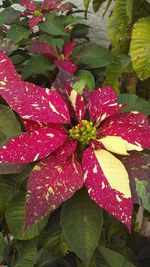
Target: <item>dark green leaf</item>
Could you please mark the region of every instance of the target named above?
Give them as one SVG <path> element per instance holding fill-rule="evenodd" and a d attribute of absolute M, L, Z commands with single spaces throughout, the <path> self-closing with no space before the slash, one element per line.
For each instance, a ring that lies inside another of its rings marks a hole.
<path fill-rule="evenodd" d="M 15 196 L 9 203 L 6 210 L 6 220 L 9 228 L 12 234 L 15 238 L 23 240 L 30 239 L 39 235 L 45 226 L 47 222 L 47 218 L 45 218 L 39 221 L 31 227 L 28 231 L 24 232 L 24 218 L 25 200 L 25 192 L 21 191 L 23 192 L 19 191 L 21 192 Z"/>
<path fill-rule="evenodd" d="M 105 0 L 93 0 L 93 8 L 94 12 L 97 12 L 99 9 L 101 5 L 101 4 L 105 2 Z"/>
<path fill-rule="evenodd" d="M 99 45 L 95 44 L 85 44 L 83 45 L 77 46 L 73 52 L 74 61 L 78 64 L 83 64 L 91 68 L 98 68 L 107 66 L 111 61 L 113 57 L 112 53 L 110 51 L 103 47 Z"/>
<path fill-rule="evenodd" d="M 3 214 L 6 208 L 7 203 L 10 201 L 17 192 L 16 181 L 16 179 L 12 174 L 10 179 L 7 179 L 9 178 L 5 175 L 4 177 L 4 175 L 0 175 L 0 210 L 1 214 Z"/>
<path fill-rule="evenodd" d="M 45 32 L 49 34 L 56 35 L 61 35 L 59 36 L 63 35 L 61 36 L 69 35 L 65 32 L 64 28 L 63 24 L 62 24 L 57 20 L 55 15 L 53 14 L 48 14 L 44 17 L 46 17 L 46 20 L 40 24 L 40 29 Z"/>
<path fill-rule="evenodd" d="M 6 141 L 12 137 L 17 135 L 21 132 L 21 128 L 19 123 L 16 118 L 13 112 L 9 107 L 2 105 L 0 105 L 0 132 L 3 137 L 3 141 Z"/>
<path fill-rule="evenodd" d="M 4 251 L 6 244 L 5 240 L 1 232 L 0 235 L 0 263 L 1 263 L 3 259 Z"/>
<path fill-rule="evenodd" d="M 63 206 L 61 214 L 61 223 L 65 239 L 69 244 L 78 257 L 87 265 L 92 257 L 94 251 L 98 244 L 100 237 L 102 228 L 103 220 L 103 216 L 102 209 L 93 202 L 89 197 L 86 191 L 82 190 L 77 192 L 74 197 L 67 201 Z"/>
<path fill-rule="evenodd" d="M 118 94 L 118 99 L 120 104 L 127 104 L 127 106 L 120 111 L 124 111 L 122 112 L 126 111 L 137 111 L 143 113 L 147 115 L 150 115 L 150 102 L 135 95 L 127 94 L 120 94 L 119 96 Z"/>
<path fill-rule="evenodd" d="M 12 23 L 20 16 L 21 12 L 14 9 L 10 7 L 5 8 L 3 11 L 0 12 L 0 26 L 2 26 L 4 24 L 10 24 Z"/>
<path fill-rule="evenodd" d="M 27 63 L 22 70 L 22 78 L 25 79 L 26 79 L 31 76 L 36 75 L 46 75 L 44 76 L 49 77 L 49 72 L 55 68 L 54 66 L 48 59 L 41 55 L 35 55 L 30 58 Z"/>
<path fill-rule="evenodd" d="M 10 29 L 7 35 L 7 38 L 14 41 L 16 43 L 17 43 L 25 39 L 28 39 L 30 34 L 30 30 L 22 26 L 18 25 L 12 25 L 10 28 Z"/>
<path fill-rule="evenodd" d="M 136 266 L 132 264 L 127 258 L 120 254 L 110 249 L 103 246 L 99 246 L 98 249 L 100 253 L 103 257 L 106 262 L 108 267 L 134 267 Z"/>
<path fill-rule="evenodd" d="M 139 181 L 138 179 L 135 179 L 136 185 L 136 189 L 137 193 L 141 200 L 143 208 L 149 211 L 150 213 L 150 193 L 147 191 L 149 191 L 148 187 L 149 189 L 149 185 L 148 181 L 143 180 Z"/>
<path fill-rule="evenodd" d="M 36 244 L 35 240 L 29 240 L 31 241 L 22 242 L 18 241 L 14 248 L 15 253 L 12 255 L 13 257 L 10 263 L 10 267 L 34 267 L 36 262 L 37 252 Z"/>
<path fill-rule="evenodd" d="M 73 28 L 71 32 L 72 36 L 73 39 L 78 38 L 82 38 L 86 37 L 89 32 L 89 25 L 81 24 L 75 24 L 77 25 L 73 25 Z"/>

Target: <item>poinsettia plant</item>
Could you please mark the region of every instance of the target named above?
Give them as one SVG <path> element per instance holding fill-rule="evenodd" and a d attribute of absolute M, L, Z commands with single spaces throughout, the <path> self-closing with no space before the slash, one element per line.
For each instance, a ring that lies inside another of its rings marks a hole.
<path fill-rule="evenodd" d="M 120 113 L 122 106 L 118 104 L 117 98 L 112 88 L 108 87 L 104 87 L 95 91 L 86 93 L 86 100 L 83 95 L 78 93 L 67 83 L 59 86 L 58 90 L 62 89 L 62 98 L 53 84 L 53 90 L 46 88 L 42 88 L 31 83 L 22 81 L 13 66 L 10 60 L 5 54 L 1 54 L 0 60 L 1 64 L 0 92 L 2 97 L 14 111 L 18 113 L 24 125 L 26 131 L 11 139 L 0 148 L 0 163 L 24 163 L 37 162 L 31 172 L 28 179 L 25 215 L 25 229 L 27 229 L 36 222 L 60 206 L 60 204 L 71 197 L 74 193 L 85 185 L 91 198 L 101 207 L 110 212 L 125 224 L 131 231 L 131 224 L 133 204 L 128 174 L 124 166 L 115 155 L 127 155 L 130 159 L 129 151 L 134 150 L 140 151 L 150 147 L 150 127 L 145 115 L 134 112 Z"/>
<path fill-rule="evenodd" d="M 135 74 L 131 65 L 130 56 L 119 50 L 113 51 L 114 42 L 108 49 L 99 44 L 91 43 L 88 36 L 89 26 L 83 22 L 84 11 L 78 9 L 72 4 L 67 1 L 56 0 L 52 1 L 7 0 L 0 2 L 2 8 L 0 14 L 0 165 L 0 265 L 4 266 L 39 267 L 71 267 L 126 266 L 135 267 L 144 266 L 149 267 L 148 256 L 149 239 L 143 235 L 145 222 L 148 218 L 150 209 L 149 170 L 150 155 L 147 149 L 150 145 L 150 128 L 147 117 L 150 113 L 149 102 L 136 95 L 115 93 L 125 92 L 129 89 L 131 79 L 135 85 Z M 140 205 L 144 210 L 144 215 L 142 223 L 136 218 Z M 103 1 L 94 0 L 93 5 L 99 7 Z M 117 12 L 125 9 L 127 5 L 121 5 Z M 115 1 L 119 5 L 123 0 Z"/>

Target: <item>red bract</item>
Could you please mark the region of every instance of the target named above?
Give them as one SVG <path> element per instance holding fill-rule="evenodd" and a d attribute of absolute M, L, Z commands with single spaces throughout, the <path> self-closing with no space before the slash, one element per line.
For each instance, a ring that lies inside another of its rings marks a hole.
<path fill-rule="evenodd" d="M 62 0 L 56 0 L 48 1 L 50 0 L 45 0 L 43 4 L 37 5 L 33 2 L 28 0 L 21 0 L 20 3 L 20 5 L 24 6 L 26 9 L 24 13 L 28 18 L 29 16 L 29 20 L 28 22 L 31 29 L 35 26 L 41 23 L 43 19 L 45 13 L 48 12 L 56 10 L 61 11 L 65 11 L 69 10 L 73 8 L 73 5 L 71 4 L 62 4 Z"/>
<path fill-rule="evenodd" d="M 57 52 L 54 51 L 50 44 L 44 42 L 37 41 L 30 45 L 29 50 L 31 52 L 39 53 L 47 57 L 53 58 L 55 65 L 59 68 L 61 68 L 68 72 L 68 73 L 73 74 L 77 69 L 77 68 L 73 62 L 71 56 L 72 53 L 75 47 L 76 43 L 75 41 L 71 41 L 65 44 L 64 47 L 63 52 L 58 49 L 57 48 Z"/>
<path fill-rule="evenodd" d="M 19 81 L 19 85 L 21 97 L 17 97 L 16 92 L 18 81 L 8 81 L 10 72 L 6 78 L 7 82 L 2 77 L 4 72 L 7 76 L 7 72 L 3 70 L 1 73 L 1 79 L 0 88 L 2 93 L 2 97 L 18 112 L 21 117 L 25 110 L 33 121 L 26 120 L 26 124 L 28 133 L 22 133 L 5 144 L 0 150 L 0 162 L 30 162 L 43 159 L 36 164 L 29 177 L 27 189 L 27 196 L 25 218 L 25 228 L 27 228 L 44 216 L 56 208 L 64 201 L 71 197 L 84 183 L 87 188 L 90 197 L 100 206 L 113 214 L 130 229 L 131 225 L 132 207 L 132 200 L 128 174 L 123 164 L 114 154 L 125 155 L 129 156 L 128 151 L 133 150 L 141 151 L 143 148 L 150 147 L 150 127 L 146 118 L 143 114 L 127 113 L 118 113 L 121 107 L 117 102 L 117 98 L 113 90 L 109 87 L 104 87 L 89 93 L 87 106 L 85 103 L 82 95 L 79 94 L 69 86 L 67 86 L 65 99 L 68 103 L 67 104 L 61 99 L 59 94 L 50 91 L 45 95 L 47 89 L 41 88 L 26 82 Z M 33 103 L 38 103 L 38 109 L 35 113 L 35 108 L 29 100 L 23 106 L 23 99 L 28 100 L 28 93 L 32 99 Z M 10 89 L 16 93 L 14 97 L 12 92 L 10 99 Z M 44 102 L 41 101 L 43 95 L 44 97 Z M 69 119 L 69 111 L 71 111 L 71 115 Z M 14 73 L 14 69 L 10 70 Z M 64 127 L 64 123 L 68 125 Z"/>

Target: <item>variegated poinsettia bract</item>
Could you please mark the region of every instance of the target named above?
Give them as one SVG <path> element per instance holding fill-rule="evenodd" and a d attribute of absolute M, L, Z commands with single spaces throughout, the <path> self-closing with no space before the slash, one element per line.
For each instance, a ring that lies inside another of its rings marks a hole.
<path fill-rule="evenodd" d="M 62 51 L 58 48 L 57 47 L 57 52 L 55 51 L 54 50 L 50 44 L 46 42 L 42 42 L 38 40 L 35 40 L 28 48 L 30 52 L 39 53 L 49 58 L 49 57 L 53 59 L 55 64 L 58 68 L 61 68 L 68 72 L 68 73 L 73 74 L 76 72 L 77 68 L 72 59 L 71 55 L 76 46 L 76 42 L 73 40 L 65 44 Z"/>
<path fill-rule="evenodd" d="M 65 11 L 70 10 L 72 9 L 74 5 L 70 3 L 63 3 L 63 1 L 61 0 L 54 0 L 48 1 L 50 0 L 44 0 L 42 4 L 35 4 L 35 2 L 34 1 L 26 0 L 20 0 L 19 4 L 25 8 L 24 15 L 29 18 L 28 22 L 30 29 L 31 29 L 40 24 L 43 20 L 45 13 L 53 11 Z"/>
<path fill-rule="evenodd" d="M 117 104 L 117 98 L 113 90 L 109 86 L 90 92 L 89 92 L 87 105 L 82 95 L 72 89 L 70 85 L 66 86 L 66 96 L 63 100 L 60 95 L 56 91 L 40 87 L 27 82 L 22 81 L 16 72 L 10 60 L 5 54 L 0 53 L 0 89 L 1 95 L 13 110 L 19 114 L 25 126 L 26 131 L 15 137 L 6 143 L 0 150 L 0 162 L 10 162 L 27 163 L 38 161 L 30 174 L 27 187 L 27 193 L 25 217 L 25 225 L 26 229 L 41 218 L 57 208 L 61 203 L 69 198 L 79 189 L 85 184 L 90 197 L 100 206 L 117 217 L 121 221 L 130 229 L 131 225 L 132 208 L 133 207 L 128 174 L 123 164 L 114 154 L 127 155 L 132 150 L 140 151 L 144 148 L 150 147 L 150 127 L 145 115 L 132 112 L 119 113 L 122 106 Z"/>

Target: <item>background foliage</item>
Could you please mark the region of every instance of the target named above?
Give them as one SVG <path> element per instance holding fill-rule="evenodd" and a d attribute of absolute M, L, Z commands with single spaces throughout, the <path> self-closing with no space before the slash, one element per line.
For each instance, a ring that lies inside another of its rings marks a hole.
<path fill-rule="evenodd" d="M 55 10 L 46 14 L 46 20 L 42 21 L 38 31 L 31 30 L 28 24 L 28 16 L 20 19 L 23 15 L 21 10 L 12 6 L 20 1 L 3 1 L 0 16 L 0 50 L 7 53 L 15 65 L 16 69 L 23 80 L 32 82 L 38 85 L 50 88 L 57 75 L 58 69 L 54 57 L 46 55 L 42 52 L 33 52 L 30 48 L 36 41 L 45 42 L 50 45 L 59 58 L 63 53 L 64 44 L 72 40 L 76 40 L 76 45 L 69 59 L 77 66 L 76 77 L 80 78 L 74 89 L 81 93 L 86 85 L 91 91 L 109 83 L 118 94 L 120 104 L 128 104 L 123 110 L 130 111 L 138 111 L 150 116 L 149 92 L 150 70 L 150 0 L 115 0 L 113 9 L 109 17 L 108 29 L 111 41 L 108 49 L 100 45 L 90 42 L 88 34 L 89 28 L 84 22 L 84 15 L 89 17 L 88 10 L 89 4 L 92 2 L 94 12 L 97 12 L 105 0 L 84 0 L 85 10 L 79 10 L 75 7 L 63 12 Z M 141 235 L 142 227 L 136 224 L 136 216 L 139 204 L 135 205 L 132 232 L 129 234 L 125 226 L 119 222 L 111 215 L 99 208 L 88 196 L 84 188 L 78 192 L 51 215 L 35 224 L 25 234 L 24 229 L 24 207 L 26 191 L 27 178 L 34 165 L 26 166 L 15 164 L 0 164 L 0 262 L 2 266 L 15 267 L 82 267 L 86 266 L 93 267 L 148 267 L 150 263 L 150 258 L 149 254 L 150 244 L 149 238 Z M 22 127 L 16 115 L 7 105 L 4 100 L 0 98 L 0 142 L 1 146 L 9 139 L 21 132 Z M 144 209 L 144 215 L 149 218 L 150 203 L 148 163 L 145 167 L 146 176 L 138 178 L 136 184 L 136 192 Z M 113 0 L 107 1 L 105 13 Z M 148 162 L 150 157 L 145 150 Z"/>

